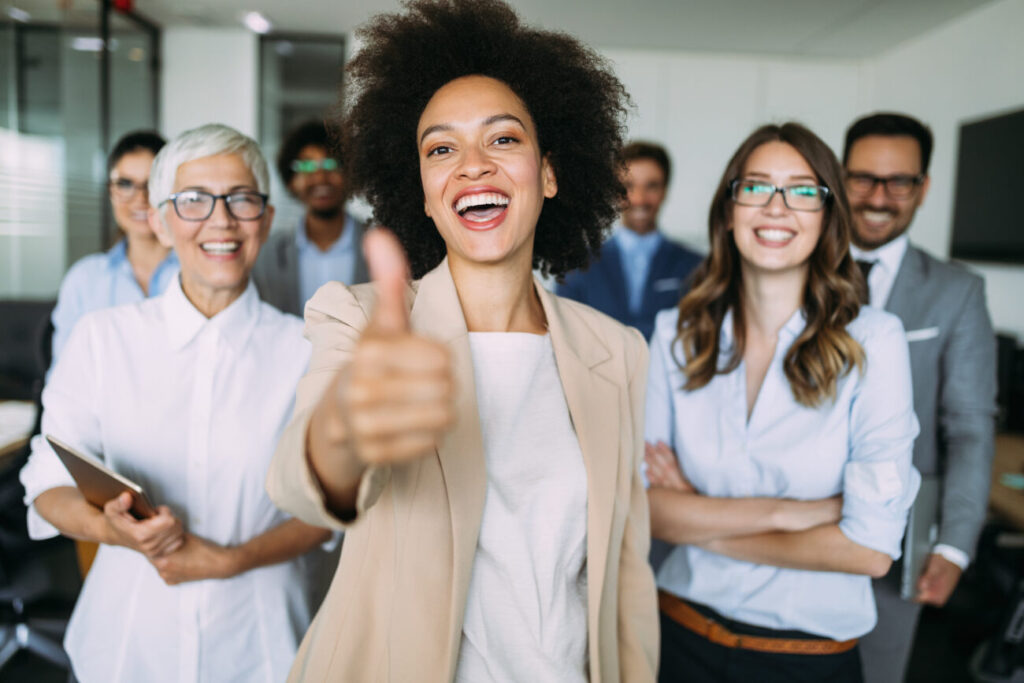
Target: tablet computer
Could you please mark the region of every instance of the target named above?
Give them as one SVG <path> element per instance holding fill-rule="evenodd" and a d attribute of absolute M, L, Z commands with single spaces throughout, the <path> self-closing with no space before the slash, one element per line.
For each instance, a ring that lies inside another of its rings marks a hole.
<path fill-rule="evenodd" d="M 901 577 L 901 597 L 905 600 L 913 600 L 917 593 L 916 583 L 924 570 L 938 535 L 938 520 L 941 501 L 941 482 L 937 476 L 922 476 L 920 488 L 916 499 L 910 510 L 903 545 L 903 557 Z"/>
<path fill-rule="evenodd" d="M 106 502 L 127 490 L 132 496 L 133 502 L 130 512 L 138 519 L 144 519 L 156 515 L 156 509 L 146 495 L 141 486 L 107 467 L 95 458 L 84 455 L 50 435 L 45 435 L 47 440 L 72 476 L 81 492 L 88 502 L 101 509 Z"/>

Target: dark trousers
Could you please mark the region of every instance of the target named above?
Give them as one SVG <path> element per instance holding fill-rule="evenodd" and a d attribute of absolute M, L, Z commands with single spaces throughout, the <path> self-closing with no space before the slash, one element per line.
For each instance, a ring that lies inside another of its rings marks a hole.
<path fill-rule="evenodd" d="M 661 661 L 658 679 L 659 683 L 863 683 L 860 660 L 857 647 L 842 653 L 821 655 L 768 653 L 722 646 L 711 642 L 685 628 L 661 612 Z M 749 625 L 741 626 L 730 620 L 721 620 L 722 624 L 737 634 L 789 638 L 791 632 L 781 632 Z"/>

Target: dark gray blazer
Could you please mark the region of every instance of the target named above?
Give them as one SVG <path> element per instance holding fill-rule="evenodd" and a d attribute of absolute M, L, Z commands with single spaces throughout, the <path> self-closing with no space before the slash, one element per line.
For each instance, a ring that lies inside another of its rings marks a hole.
<path fill-rule="evenodd" d="M 303 317 L 305 302 L 300 300 L 299 289 L 299 261 L 295 233 L 295 229 L 273 232 L 262 248 L 251 275 L 261 298 L 281 311 Z M 362 239 L 367 226 L 360 221 L 353 219 L 354 231 L 354 242 L 356 246 L 355 268 L 353 281 L 343 284 L 352 285 L 369 281 L 368 269 L 361 248 Z"/>
<path fill-rule="evenodd" d="M 938 543 L 950 545 L 972 556 L 984 521 L 990 485 L 996 409 L 996 341 L 986 305 L 983 279 L 958 265 L 940 261 L 909 245 L 884 308 L 902 319 L 910 351 L 915 410 L 921 429 L 914 446 L 913 461 L 922 475 L 939 475 L 943 482 Z"/>

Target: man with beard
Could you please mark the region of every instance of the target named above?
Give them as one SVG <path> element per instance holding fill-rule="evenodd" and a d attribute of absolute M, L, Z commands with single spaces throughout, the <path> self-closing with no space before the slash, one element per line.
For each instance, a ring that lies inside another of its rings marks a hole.
<path fill-rule="evenodd" d="M 701 260 L 701 256 L 666 238 L 658 230 L 658 214 L 666 196 L 671 167 L 667 152 L 661 145 L 638 141 L 627 145 L 622 152 L 625 169 L 623 180 L 628 195 L 619 222 L 615 225 L 612 237 L 605 242 L 598 257 L 591 262 L 588 269 L 571 272 L 557 288 L 557 293 L 589 305 L 642 332 L 648 340 L 653 332 L 655 314 L 660 310 L 675 306 L 679 300 L 689 275 Z"/>
<path fill-rule="evenodd" d="M 307 209 L 295 228 L 272 233 L 261 253 L 252 275 L 261 297 L 284 312 L 302 316 L 305 303 L 326 282 L 336 280 L 348 285 L 364 282 L 369 279 L 361 248 L 365 225 L 345 212 L 346 190 L 344 173 L 340 161 L 330 153 L 329 134 L 322 121 L 310 121 L 292 132 L 283 143 L 277 159 L 278 170 L 286 187 Z"/>
<path fill-rule="evenodd" d="M 856 121 L 847 132 L 844 151 L 847 190 L 853 216 L 852 252 L 867 279 L 870 304 L 898 315 L 904 324 L 910 349 L 915 411 L 921 428 L 914 447 L 914 464 L 925 480 L 934 480 L 940 493 L 938 503 L 928 506 L 920 493 L 912 513 L 937 524 L 937 536 L 918 576 L 909 578 L 903 592 L 912 594 L 909 599 L 901 599 L 902 563 L 910 560 L 905 556 L 884 578 L 873 581 L 879 619 L 875 630 L 859 641 L 866 683 L 902 682 L 921 605 L 944 606 L 973 555 L 986 510 L 993 452 L 996 383 L 994 334 L 986 306 L 983 280 L 962 267 L 936 259 L 910 244 L 906 232 L 929 187 L 928 166 L 933 142 L 930 130 L 912 117 L 881 112 Z"/>

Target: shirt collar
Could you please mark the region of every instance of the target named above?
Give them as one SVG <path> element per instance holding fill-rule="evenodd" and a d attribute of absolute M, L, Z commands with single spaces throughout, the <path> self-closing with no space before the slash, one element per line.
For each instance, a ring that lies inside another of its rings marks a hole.
<path fill-rule="evenodd" d="M 354 218 L 346 212 L 344 226 L 340 237 L 329 248 L 326 253 L 338 252 L 352 248 L 354 242 L 355 222 Z M 303 251 L 309 249 L 319 250 L 309 239 L 306 233 L 306 215 L 299 216 L 295 237 L 298 250 Z"/>
<path fill-rule="evenodd" d="M 179 275 L 167 289 L 162 299 L 168 341 L 172 349 L 176 351 L 184 348 L 204 329 L 209 326 L 213 327 L 235 352 L 241 351 L 245 346 L 259 319 L 260 303 L 256 288 L 250 279 L 242 295 L 226 308 L 212 318 L 208 319 L 196 309 L 183 292 Z"/>
<path fill-rule="evenodd" d="M 613 235 L 623 249 L 629 252 L 639 250 L 649 255 L 653 254 L 660 245 L 663 238 L 657 229 L 649 233 L 641 235 L 626 227 L 620 222 L 616 222 L 613 229 Z"/>
<path fill-rule="evenodd" d="M 871 261 L 882 265 L 887 272 L 894 273 L 898 271 L 909 244 L 908 235 L 904 234 L 886 244 L 873 250 L 863 250 L 851 244 L 851 253 L 855 259 Z"/>
<path fill-rule="evenodd" d="M 806 326 L 806 320 L 803 309 L 799 307 L 780 329 L 780 343 L 784 334 L 791 341 L 800 335 Z M 734 337 L 733 311 L 731 307 L 724 316 L 720 330 L 720 354 L 728 354 L 732 352 Z M 788 348 L 789 342 L 785 346 Z"/>
<path fill-rule="evenodd" d="M 127 261 L 127 253 L 126 240 L 122 237 L 116 244 L 107 251 L 107 264 L 110 269 L 115 269 L 119 267 Z"/>

